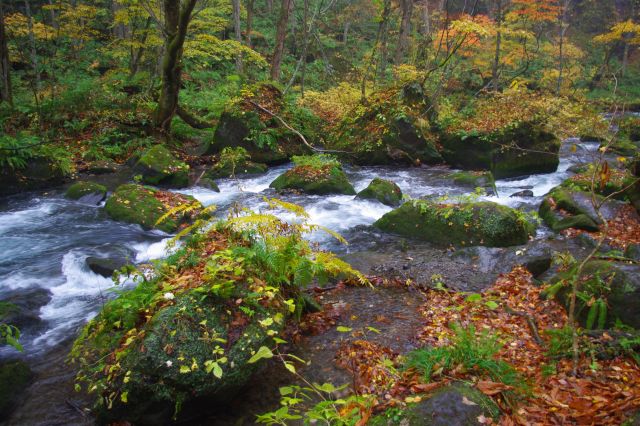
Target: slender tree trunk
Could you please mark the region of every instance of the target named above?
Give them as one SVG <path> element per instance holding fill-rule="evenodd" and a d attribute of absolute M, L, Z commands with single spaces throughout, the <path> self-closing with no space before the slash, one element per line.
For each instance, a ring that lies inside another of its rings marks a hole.
<path fill-rule="evenodd" d="M 183 47 L 192 13 L 198 0 L 164 0 L 164 22 L 166 35 L 165 50 L 161 68 L 162 86 L 155 118 L 156 127 L 162 132 L 165 137 L 169 136 L 171 129 L 171 121 L 178 109 L 178 99 L 181 81 Z"/>
<path fill-rule="evenodd" d="M 424 0 L 423 13 L 423 34 L 426 38 L 427 37 L 431 34 L 431 20 L 429 6 L 429 0 Z"/>
<path fill-rule="evenodd" d="M 560 21 L 559 44 L 558 78 L 557 81 L 556 93 L 560 95 L 561 91 L 564 77 L 565 55 L 564 49 L 565 37 L 568 26 L 566 22 L 566 18 L 567 10 L 570 4 L 570 0 L 563 0 L 561 6 Z"/>
<path fill-rule="evenodd" d="M 149 29 L 152 23 L 152 18 L 148 17 L 143 28 L 144 32 L 142 38 L 140 47 L 136 51 L 132 51 L 131 61 L 129 70 L 130 72 L 129 78 L 133 78 L 137 74 L 141 60 L 145 51 L 145 47 L 149 32 Z M 131 37 L 134 37 L 133 33 L 135 32 L 131 31 Z"/>
<path fill-rule="evenodd" d="M 628 65 L 629 51 L 630 45 L 629 47 L 629 42 L 625 40 L 624 47 L 622 62 L 621 74 L 621 78 L 625 76 L 626 70 Z"/>
<path fill-rule="evenodd" d="M 304 98 L 305 81 L 306 73 L 307 55 L 308 51 L 309 37 L 310 28 L 309 30 L 309 0 L 304 0 L 303 26 L 304 35 L 303 36 L 303 49 L 302 56 L 301 83 L 301 97 Z"/>
<path fill-rule="evenodd" d="M 272 80 L 279 80 L 281 73 L 281 64 L 284 51 L 285 38 L 286 36 L 290 10 L 292 4 L 292 0 L 282 0 L 281 5 L 280 15 L 277 26 L 276 33 L 276 42 L 271 63 L 271 70 L 270 75 Z"/>
<path fill-rule="evenodd" d="M 247 10 L 246 33 L 245 37 L 247 46 L 252 47 L 251 32 L 252 34 L 253 28 L 254 3 L 254 0 L 248 0 L 246 8 Z"/>
<path fill-rule="evenodd" d="M 499 89 L 499 69 L 501 53 L 501 49 L 502 31 L 501 27 L 502 23 L 502 0 L 496 0 L 496 22 L 497 28 L 494 60 L 492 70 L 492 83 L 493 89 L 496 93 Z"/>
<path fill-rule="evenodd" d="M 394 63 L 397 65 L 401 64 L 408 49 L 409 39 L 411 28 L 411 22 L 413 11 L 413 0 L 400 0 L 400 2 L 402 13 L 399 37 L 394 59 Z"/>
<path fill-rule="evenodd" d="M 346 19 L 344 24 L 343 33 L 343 42 L 345 46 L 346 46 L 348 39 L 348 35 L 351 23 L 348 19 Z"/>
<path fill-rule="evenodd" d="M 272 13 L 273 9 L 273 0 L 266 0 L 267 11 L 269 14 Z"/>
<path fill-rule="evenodd" d="M 11 106 L 13 106 L 12 88 L 11 81 L 11 74 L 10 69 L 11 65 L 9 59 L 7 41 L 4 22 L 4 17 L 3 0 L 0 0 L 0 102 L 6 102 Z"/>
<path fill-rule="evenodd" d="M 234 32 L 236 41 L 238 41 L 238 43 L 242 43 L 241 25 L 240 6 L 240 0 L 232 0 L 233 10 Z M 240 75 L 243 71 L 243 65 L 242 54 L 240 51 L 236 57 L 236 73 Z"/>
<path fill-rule="evenodd" d="M 379 60 L 377 66 L 377 73 L 378 79 L 383 79 L 385 75 L 388 61 L 388 24 L 389 18 L 391 11 L 391 4 L 390 0 L 386 0 L 384 4 L 383 14 L 379 29 L 380 33 L 380 53 Z M 376 80 L 374 78 L 374 85 Z"/>
<path fill-rule="evenodd" d="M 28 20 L 29 42 L 30 40 L 31 56 L 32 66 L 34 74 L 34 85 L 33 89 L 34 95 L 34 99 L 39 110 L 39 105 L 40 101 L 39 96 L 41 88 L 41 78 L 39 70 L 39 62 L 36 47 L 36 43 L 35 36 L 33 28 L 33 19 L 30 6 L 30 0 L 24 0 L 25 12 Z"/>

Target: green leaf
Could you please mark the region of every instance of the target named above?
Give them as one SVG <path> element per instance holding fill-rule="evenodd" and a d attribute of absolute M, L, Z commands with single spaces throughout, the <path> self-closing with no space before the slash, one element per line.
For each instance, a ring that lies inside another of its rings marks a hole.
<path fill-rule="evenodd" d="M 296 369 L 292 362 L 285 362 L 284 365 L 287 370 L 294 374 L 296 374 Z"/>
<path fill-rule="evenodd" d="M 492 310 L 494 310 L 498 308 L 500 306 L 494 301 L 487 301 L 485 304 L 485 306 Z"/>
<path fill-rule="evenodd" d="M 339 332 L 343 333 L 347 333 L 352 331 L 352 328 L 343 326 L 338 326 L 336 330 Z"/>
<path fill-rule="evenodd" d="M 274 357 L 273 353 L 270 348 L 269 348 L 265 346 L 261 346 L 255 354 L 249 359 L 248 363 L 252 364 L 262 359 L 266 359 Z"/>
<path fill-rule="evenodd" d="M 190 373 L 191 371 L 191 370 L 188 366 L 184 365 L 183 365 L 181 366 L 180 367 L 179 372 L 182 374 Z"/>
<path fill-rule="evenodd" d="M 482 295 L 480 294 L 475 293 L 470 295 L 465 299 L 466 302 L 477 303 L 475 302 L 480 302 L 482 299 Z"/>

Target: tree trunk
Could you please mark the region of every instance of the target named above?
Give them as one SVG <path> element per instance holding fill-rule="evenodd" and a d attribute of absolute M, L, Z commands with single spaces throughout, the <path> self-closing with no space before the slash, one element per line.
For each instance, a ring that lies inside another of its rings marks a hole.
<path fill-rule="evenodd" d="M 254 0 L 248 0 L 246 8 L 247 10 L 246 34 L 245 37 L 247 46 L 252 47 L 251 35 L 253 28 L 254 3 Z"/>
<path fill-rule="evenodd" d="M 350 21 L 346 19 L 344 24 L 343 33 L 343 42 L 345 46 L 346 46 L 348 38 L 348 35 L 351 23 Z"/>
<path fill-rule="evenodd" d="M 34 95 L 34 99 L 39 110 L 39 104 L 40 102 L 39 95 L 41 87 L 41 78 L 39 70 L 39 64 L 37 52 L 36 47 L 36 43 L 35 36 L 33 28 L 33 20 L 30 5 L 30 0 L 24 0 L 25 11 L 28 20 L 29 42 L 30 40 L 32 66 L 34 74 L 34 84 L 33 89 Z"/>
<path fill-rule="evenodd" d="M 429 6 L 429 0 L 424 0 L 423 13 L 423 34 L 426 38 L 427 37 L 431 34 L 431 20 Z"/>
<path fill-rule="evenodd" d="M 394 59 L 394 63 L 397 65 L 401 64 L 408 49 L 409 39 L 411 28 L 411 22 L 413 10 L 413 0 L 400 0 L 401 10 L 402 8 L 402 14 L 399 37 Z"/>
<path fill-rule="evenodd" d="M 559 46 L 559 52 L 558 75 L 556 93 L 560 94 L 562 87 L 564 75 L 564 65 L 565 60 L 564 53 L 564 46 L 565 36 L 567 29 L 566 18 L 567 10 L 570 4 L 570 0 L 564 0 L 561 5 L 560 23 Z"/>
<path fill-rule="evenodd" d="M 309 40 L 309 31 L 310 33 L 309 24 L 309 0 L 304 0 L 303 26 L 304 35 L 303 38 L 302 66 L 301 73 L 301 97 L 304 98 L 305 81 L 307 57 Z"/>
<path fill-rule="evenodd" d="M 289 19 L 289 14 L 292 3 L 292 0 L 282 0 L 279 20 L 278 21 L 276 32 L 276 42 L 271 63 L 271 70 L 270 75 L 272 80 L 279 80 L 281 72 L 281 64 L 284 51 L 284 47 L 287 30 L 287 26 Z"/>
<path fill-rule="evenodd" d="M 388 60 L 388 24 L 389 18 L 391 11 L 391 0 L 385 0 L 382 19 L 380 23 L 379 29 L 380 37 L 380 53 L 379 60 L 377 66 L 377 75 L 379 79 L 383 79 L 386 73 L 387 64 Z M 376 80 L 374 78 L 374 86 Z"/>
<path fill-rule="evenodd" d="M 622 62 L 621 74 L 621 78 L 625 76 L 626 70 L 628 65 L 629 51 L 630 45 L 629 47 L 629 42 L 625 40 L 624 47 Z"/>
<path fill-rule="evenodd" d="M 499 70 L 501 51 L 501 44 L 502 34 L 501 30 L 502 18 L 502 0 L 497 0 L 496 3 L 496 17 L 495 17 L 497 28 L 495 50 L 494 60 L 492 70 L 492 83 L 493 89 L 496 93 L 499 89 Z"/>
<path fill-rule="evenodd" d="M 183 47 L 192 13 L 198 0 L 185 0 L 181 1 L 171 0 L 164 0 L 164 22 L 166 37 L 165 50 L 161 68 L 162 86 L 155 118 L 155 125 L 165 137 L 169 136 L 171 129 L 171 121 L 176 113 L 178 106 L 178 98 L 181 81 L 181 63 Z"/>
<path fill-rule="evenodd" d="M 273 9 L 273 0 L 266 0 L 267 11 L 269 14 L 272 13 Z"/>
<path fill-rule="evenodd" d="M 242 42 L 241 26 L 240 5 L 240 0 L 232 0 L 233 7 L 233 11 L 234 31 L 236 41 L 241 44 Z M 243 71 L 243 66 L 242 53 L 240 52 L 236 57 L 236 73 L 240 75 Z"/>
<path fill-rule="evenodd" d="M 13 107 L 12 89 L 10 68 L 11 66 L 9 59 L 7 41 L 5 32 L 3 4 L 2 0 L 0 0 L 0 102 L 6 102 Z"/>

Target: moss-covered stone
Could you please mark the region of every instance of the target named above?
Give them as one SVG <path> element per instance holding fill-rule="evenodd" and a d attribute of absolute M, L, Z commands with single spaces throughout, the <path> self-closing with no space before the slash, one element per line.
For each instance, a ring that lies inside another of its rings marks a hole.
<path fill-rule="evenodd" d="M 607 261 L 597 260 L 592 260 L 585 265 L 579 281 L 579 292 L 590 295 L 585 298 L 578 297 L 576 308 L 577 317 L 583 326 L 586 326 L 592 297 L 596 299 L 600 297 L 605 297 L 607 309 L 605 328 L 614 326 L 618 320 L 624 324 L 636 328 L 640 328 L 640 278 L 638 268 Z M 568 310 L 569 304 L 570 284 L 577 271 L 577 265 L 567 271 L 561 272 L 549 281 L 552 285 L 562 281 L 566 285 L 556 293 L 558 298 Z"/>
<path fill-rule="evenodd" d="M 337 194 L 354 195 L 356 194 L 355 190 L 349 181 L 346 175 L 340 166 L 330 165 L 315 167 L 304 165 L 306 166 L 297 166 L 282 174 L 269 185 L 277 191 L 290 190 L 295 190 L 317 195 Z"/>
<path fill-rule="evenodd" d="M 174 232 L 194 219 L 202 210 L 202 206 L 194 197 L 168 192 L 160 191 L 149 187 L 133 184 L 127 184 L 119 186 L 106 203 L 105 210 L 112 219 L 129 223 L 138 224 L 148 229 L 156 228 L 166 232 Z M 179 206 L 188 204 L 196 206 L 187 213 L 177 212 L 158 224 L 158 220 L 168 212 Z"/>
<path fill-rule="evenodd" d="M 23 192 L 49 188 L 60 185 L 69 179 L 70 175 L 52 160 L 42 157 L 30 158 L 25 168 L 17 170 L 15 170 L 7 166 L 0 167 L 0 196 L 10 195 Z"/>
<path fill-rule="evenodd" d="M 32 378 L 32 373 L 30 369 L 24 361 L 13 361 L 3 362 L 0 366 L 0 420 L 5 419 L 10 413 L 19 400 L 21 395 L 28 386 Z"/>
<path fill-rule="evenodd" d="M 616 199 L 621 200 L 625 200 L 629 195 L 629 188 L 635 180 L 630 170 L 624 169 L 618 169 L 611 167 L 607 164 L 607 169 L 606 173 L 608 178 L 602 185 L 599 178 L 600 174 L 600 170 L 594 170 L 597 166 L 593 164 L 587 164 L 581 172 L 564 181 L 561 186 L 570 190 L 591 193 L 592 189 L 597 195 L 606 196 L 611 196 Z M 595 174 L 596 184 L 592 185 Z"/>
<path fill-rule="evenodd" d="M 357 194 L 357 198 L 366 199 L 374 199 L 379 201 L 383 204 L 394 207 L 400 205 L 402 198 L 402 191 L 398 185 L 391 181 L 378 178 L 374 178 L 368 186 Z"/>
<path fill-rule="evenodd" d="M 207 177 L 204 177 L 197 182 L 197 186 L 215 191 L 216 192 L 220 192 L 219 186 L 218 186 L 216 182 L 211 179 Z"/>
<path fill-rule="evenodd" d="M 488 397 L 475 388 L 462 383 L 457 383 L 445 387 L 435 392 L 434 395 L 420 402 L 409 405 L 401 413 L 389 418 L 383 415 L 379 415 L 371 419 L 368 424 L 375 426 L 473 426 L 480 424 L 477 417 L 482 416 L 492 419 L 496 424 L 501 414 L 496 404 Z"/>
<path fill-rule="evenodd" d="M 205 177 L 212 179 L 228 178 L 232 176 L 251 175 L 265 173 L 268 169 L 268 165 L 261 163 L 257 163 L 250 161 L 242 161 L 234 166 L 231 162 L 220 163 L 215 165 L 214 167 L 205 173 Z"/>
<path fill-rule="evenodd" d="M 499 179 L 535 174 L 556 172 L 559 162 L 559 154 L 560 142 L 558 138 L 542 129 L 541 125 L 531 122 L 524 122 L 495 133 L 487 134 L 471 135 L 454 132 L 450 133 L 443 131 L 439 138 L 443 148 L 442 154 L 446 162 L 452 166 L 468 170 L 488 170 L 492 171 L 494 178 Z"/>
<path fill-rule="evenodd" d="M 315 142 L 314 129 L 318 123 L 313 122 L 313 117 L 309 116 L 309 123 L 305 120 L 298 120 L 300 115 L 294 116 L 290 110 L 291 106 L 284 102 L 282 92 L 272 84 L 259 84 L 254 86 L 249 90 L 250 94 L 243 98 L 235 99 L 225 106 L 225 109 L 221 115 L 212 141 L 204 154 L 210 155 L 217 154 L 227 147 L 235 148 L 240 147 L 245 149 L 253 161 L 270 165 L 283 163 L 287 161 L 294 155 L 302 155 L 310 151 L 297 134 L 284 126 L 280 120 L 256 106 L 259 105 L 282 118 L 299 131 L 313 144 Z"/>
<path fill-rule="evenodd" d="M 93 182 L 80 181 L 75 183 L 66 190 L 65 197 L 74 200 L 96 204 L 102 201 L 106 198 L 107 188 L 100 184 Z"/>
<path fill-rule="evenodd" d="M 501 247 L 525 244 L 530 236 L 534 231 L 534 226 L 524 219 L 520 213 L 511 208 L 490 202 L 484 202 L 449 205 L 438 204 L 426 201 L 404 203 L 400 208 L 388 213 L 376 222 L 374 226 L 386 231 L 443 245 L 478 245 L 494 247 Z"/>
<path fill-rule="evenodd" d="M 565 229 L 574 228 L 589 231 L 598 231 L 599 227 L 591 213 L 582 207 L 574 198 L 574 193 L 564 188 L 558 187 L 551 191 L 544 199 L 539 208 L 539 215 L 550 228 L 556 232 L 560 232 Z"/>
<path fill-rule="evenodd" d="M 260 364 L 247 362 L 261 346 L 272 347 L 273 339 L 270 335 L 275 335 L 281 331 L 284 321 L 279 324 L 272 320 L 270 326 L 262 326 L 259 322 L 272 317 L 276 312 L 254 306 L 255 313 L 249 318 L 245 316 L 240 321 L 231 311 L 229 304 L 234 304 L 234 300 L 226 300 L 198 291 L 192 291 L 177 297 L 174 302 L 160 309 L 145 326 L 143 332 L 145 337 L 121 355 L 120 363 L 124 371 L 132 371 L 122 390 L 127 392 L 128 404 L 116 404 L 112 410 L 100 410 L 99 420 L 124 419 L 146 423 L 152 419 L 169 418 L 175 409 L 174 401 L 195 401 L 202 399 L 219 404 L 230 401 L 249 380 Z M 208 364 L 217 360 L 221 377 L 216 377 Z M 221 354 L 215 353 L 216 347 L 220 348 Z"/>
<path fill-rule="evenodd" d="M 189 166 L 175 157 L 171 153 L 167 148 L 162 145 L 156 145 L 143 153 L 134 166 L 134 170 L 142 175 L 142 182 L 152 185 L 165 186 L 179 188 L 188 186 L 189 180 Z"/>

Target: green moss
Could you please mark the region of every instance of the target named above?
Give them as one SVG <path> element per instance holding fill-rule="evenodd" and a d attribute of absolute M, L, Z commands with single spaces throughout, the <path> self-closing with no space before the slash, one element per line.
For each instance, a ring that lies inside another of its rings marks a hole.
<path fill-rule="evenodd" d="M 68 188 L 65 194 L 65 197 L 74 200 L 78 200 L 88 195 L 95 195 L 96 197 L 101 196 L 102 200 L 106 197 L 107 189 L 105 186 L 98 184 L 94 182 L 90 182 L 80 181 L 82 182 L 77 182 Z"/>
<path fill-rule="evenodd" d="M 242 161 L 234 166 L 229 162 L 222 164 L 218 164 L 206 173 L 205 176 L 211 179 L 230 178 L 228 177 L 234 176 L 265 173 L 268 169 L 268 165 L 261 163 L 257 163 L 250 161 Z"/>
<path fill-rule="evenodd" d="M 378 178 L 374 178 L 366 188 L 357 194 L 357 198 L 368 199 L 375 199 L 386 205 L 394 207 L 399 205 L 402 200 L 402 192 L 398 185 L 391 181 Z"/>
<path fill-rule="evenodd" d="M 459 185 L 468 186 L 473 188 L 482 187 L 494 187 L 495 183 L 492 173 L 488 171 L 461 171 L 450 174 L 446 177 L 453 179 L 454 183 Z"/>
<path fill-rule="evenodd" d="M 180 204 L 191 203 L 196 203 L 198 206 L 196 210 L 201 210 L 202 206 L 192 197 L 166 192 L 162 192 L 149 187 L 133 184 L 127 184 L 119 187 L 107 201 L 105 206 L 105 210 L 109 216 L 115 220 L 131 223 L 138 224 L 148 229 L 156 228 L 169 233 L 174 232 L 178 229 L 180 225 L 188 221 L 189 217 L 181 214 L 174 215 L 168 218 L 158 225 L 155 224 L 164 214 L 168 212 L 171 208 L 159 200 L 156 195 L 161 194 L 172 201 L 172 205 L 176 206 Z"/>
<path fill-rule="evenodd" d="M 588 231 L 599 231 L 599 226 L 586 210 L 581 207 L 574 199 L 571 191 L 561 188 L 555 188 L 544 199 L 539 209 L 539 215 L 547 225 L 556 232 L 571 228 L 581 229 Z M 557 210 L 562 210 L 570 215 L 563 217 Z"/>
<path fill-rule="evenodd" d="M 9 302 L 1 301 L 0 302 L 0 322 L 2 322 L 4 318 L 8 316 L 16 313 L 19 312 L 19 307 L 14 304 Z"/>
<path fill-rule="evenodd" d="M 188 186 L 189 178 L 189 166 L 175 158 L 167 148 L 162 145 L 155 145 L 144 153 L 137 162 L 134 169 L 142 175 L 142 182 L 153 185 L 161 185 L 175 187 L 184 187 Z"/>
<path fill-rule="evenodd" d="M 329 165 L 324 167 L 316 168 L 309 166 L 297 166 L 281 175 L 269 185 L 277 191 L 290 190 L 296 190 L 311 194 L 320 195 L 335 194 L 356 195 L 355 191 L 341 167 Z"/>
<path fill-rule="evenodd" d="M 500 247 L 525 244 L 528 240 L 529 235 L 534 232 L 534 226 L 525 220 L 519 212 L 508 207 L 489 202 L 470 203 L 455 205 L 443 205 L 424 201 L 404 203 L 400 208 L 388 213 L 376 222 L 374 226 L 386 231 L 443 245 L 479 245 Z"/>
<path fill-rule="evenodd" d="M 26 389 L 30 382 L 32 377 L 32 372 L 25 362 L 21 361 L 10 361 L 0 364 L 0 420 L 7 416 L 20 396 L 22 392 Z"/>

